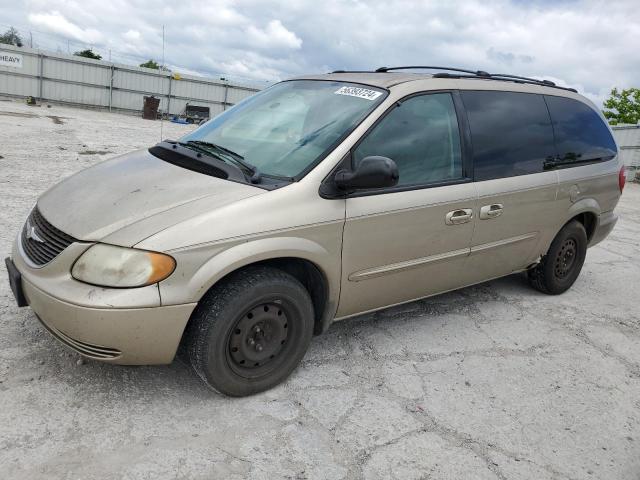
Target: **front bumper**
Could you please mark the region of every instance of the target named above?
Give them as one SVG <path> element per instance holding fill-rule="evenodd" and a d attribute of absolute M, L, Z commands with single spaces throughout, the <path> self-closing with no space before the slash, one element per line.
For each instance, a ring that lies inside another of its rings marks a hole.
<path fill-rule="evenodd" d="M 50 263 L 37 269 L 26 261 L 19 242 L 15 241 L 11 257 L 21 276 L 22 290 L 30 307 L 46 328 L 61 342 L 86 357 L 111 363 L 136 365 L 145 364 L 166 364 L 173 360 L 185 327 L 196 303 L 173 305 L 161 305 L 158 286 L 124 289 L 103 288 L 85 284 L 72 278 L 70 274 L 70 266 L 90 244 L 73 243 Z"/>
<path fill-rule="evenodd" d="M 191 304 L 159 307 L 128 309 L 89 308 L 68 303 L 52 297 L 23 279 L 24 294 L 31 308 L 49 332 L 64 344 L 84 356 L 94 359 L 117 364 L 166 364 L 173 360 L 185 326 L 195 305 Z"/>

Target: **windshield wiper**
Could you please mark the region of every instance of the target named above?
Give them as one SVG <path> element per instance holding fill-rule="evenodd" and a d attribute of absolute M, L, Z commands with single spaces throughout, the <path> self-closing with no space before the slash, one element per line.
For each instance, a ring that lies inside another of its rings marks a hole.
<path fill-rule="evenodd" d="M 243 156 L 227 148 L 215 143 L 211 142 L 204 141 L 198 140 L 190 140 L 185 143 L 191 144 L 191 143 L 208 147 L 214 148 L 234 157 L 236 159 L 242 162 L 245 161 Z M 249 164 L 245 162 L 245 166 Z M 256 168 L 252 165 L 251 166 L 252 168 Z"/>
<path fill-rule="evenodd" d="M 330 126 L 337 122 L 334 120 L 320 127 L 315 130 L 308 133 L 301 138 L 298 143 L 300 147 L 305 146 L 309 142 L 316 139 L 320 134 L 324 130 Z"/>
<path fill-rule="evenodd" d="M 245 160 L 243 156 L 231 150 L 219 145 L 209 142 L 197 140 L 190 140 L 186 142 L 180 142 L 181 145 L 189 147 L 190 146 L 194 146 L 207 153 L 212 154 L 218 158 L 229 159 L 237 165 L 239 165 L 245 172 L 250 174 L 249 180 L 255 184 L 260 183 L 262 174 L 256 166 L 249 163 Z"/>

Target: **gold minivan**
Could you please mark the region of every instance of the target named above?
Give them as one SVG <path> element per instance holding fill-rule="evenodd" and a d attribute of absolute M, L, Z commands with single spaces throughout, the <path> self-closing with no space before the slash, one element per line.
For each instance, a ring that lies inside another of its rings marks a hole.
<path fill-rule="evenodd" d="M 42 323 L 59 341 L 88 358 L 119 364 L 165 364 L 173 361 L 179 346 L 204 383 L 224 394 L 242 396 L 265 390 L 284 380 L 302 359 L 313 335 L 322 333 L 334 321 L 526 270 L 533 287 L 547 294 L 561 294 L 575 282 L 585 259 L 586 249 L 604 239 L 616 224 L 615 208 L 625 183 L 624 173 L 610 129 L 599 110 L 583 96 L 545 80 L 437 67 L 400 67 L 367 72 L 337 72 L 285 80 L 249 98 L 176 141 L 164 141 L 152 147 L 103 162 L 78 173 L 47 190 L 36 203 L 5 262 L 18 306 L 30 306 Z M 432 74 L 406 72 L 411 68 L 436 71 Z"/>

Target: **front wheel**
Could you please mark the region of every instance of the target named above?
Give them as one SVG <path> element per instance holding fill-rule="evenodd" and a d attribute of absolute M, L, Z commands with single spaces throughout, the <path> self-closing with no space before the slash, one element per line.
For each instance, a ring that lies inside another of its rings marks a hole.
<path fill-rule="evenodd" d="M 294 277 L 279 269 L 264 267 L 250 267 L 233 274 L 206 294 L 194 312 L 186 333 L 187 349 L 190 362 L 197 374 L 211 387 L 221 393 L 232 396 L 245 396 L 266 390 L 282 382 L 297 366 L 305 354 L 313 334 L 314 314 L 312 301 L 305 287 Z"/>
<path fill-rule="evenodd" d="M 555 237 L 547 253 L 542 259 L 538 265 L 528 271 L 529 283 L 536 289 L 544 293 L 555 295 L 563 293 L 571 287 L 579 275 L 585 259 L 588 240 L 584 226 L 579 222 L 574 220 L 565 225 Z"/>

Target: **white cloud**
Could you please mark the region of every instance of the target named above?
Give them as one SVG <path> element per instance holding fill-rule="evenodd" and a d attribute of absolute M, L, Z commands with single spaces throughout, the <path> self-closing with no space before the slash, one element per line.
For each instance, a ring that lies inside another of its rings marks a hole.
<path fill-rule="evenodd" d="M 103 55 L 110 49 L 115 62 L 139 63 L 150 58 L 160 60 L 162 49 L 161 25 L 165 24 L 165 62 L 193 71 L 275 80 L 303 73 L 323 72 L 332 69 L 366 69 L 384 65 L 437 64 L 556 79 L 578 89 L 598 103 L 612 87 L 638 86 L 640 62 L 636 46 L 640 44 L 640 11 L 635 0 L 619 0 L 605 4 L 600 0 L 495 0 L 422 1 L 400 0 L 290 0 L 283 2 L 272 0 L 182 0 L 179 4 L 156 0 L 81 0 L 25 0 L 5 9 L 3 20 L 27 31 L 33 27 L 34 41 L 47 49 L 66 48 L 66 40 L 92 45 Z"/>
<path fill-rule="evenodd" d="M 56 11 L 48 13 L 43 13 L 29 14 L 28 18 L 29 22 L 37 26 L 46 28 L 55 33 L 70 37 L 80 41 L 92 43 L 102 41 L 104 37 L 98 30 L 91 28 L 83 29 L 66 19 L 63 15 Z"/>
<path fill-rule="evenodd" d="M 208 25 L 216 25 L 230 27 L 235 27 L 244 25 L 248 20 L 230 5 L 227 5 L 223 2 L 215 2 L 209 3 L 207 2 L 202 8 L 200 17 L 203 22 Z"/>
<path fill-rule="evenodd" d="M 141 36 L 140 32 L 136 30 L 129 30 L 123 34 L 123 38 L 126 40 L 131 41 L 136 41 L 140 40 Z"/>
<path fill-rule="evenodd" d="M 295 33 L 290 31 L 284 27 L 280 20 L 272 20 L 267 25 L 266 29 L 261 29 L 253 25 L 250 25 L 247 32 L 249 38 L 256 48 L 266 49 L 273 48 L 300 49 L 302 45 L 302 40 L 297 37 Z"/>

